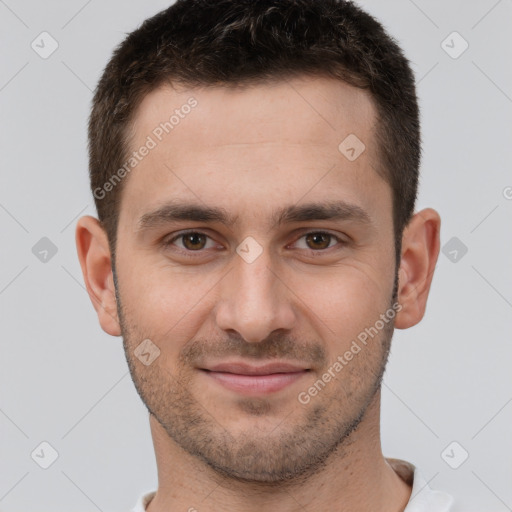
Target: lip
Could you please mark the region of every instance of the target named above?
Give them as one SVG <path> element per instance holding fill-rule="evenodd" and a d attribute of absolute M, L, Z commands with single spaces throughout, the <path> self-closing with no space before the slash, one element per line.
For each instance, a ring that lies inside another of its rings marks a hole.
<path fill-rule="evenodd" d="M 251 365 L 241 362 L 227 362 L 210 366 L 204 369 L 215 372 L 231 373 L 233 374 L 258 376 L 282 373 L 290 373 L 299 372 L 309 369 L 304 367 L 284 362 L 272 362 L 257 366 L 255 365 Z"/>
<path fill-rule="evenodd" d="M 254 396 L 257 395 L 273 393 L 283 389 L 295 382 L 308 373 L 310 369 L 288 363 L 282 362 L 275 362 L 257 366 L 233 362 L 231 363 L 223 363 L 200 369 L 204 374 L 224 387 L 236 392 Z"/>

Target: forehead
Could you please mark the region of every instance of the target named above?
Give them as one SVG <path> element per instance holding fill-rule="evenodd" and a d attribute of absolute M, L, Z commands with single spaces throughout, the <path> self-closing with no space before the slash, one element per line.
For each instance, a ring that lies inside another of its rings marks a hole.
<path fill-rule="evenodd" d="M 172 124 L 172 138 L 176 145 L 204 147 L 239 144 L 272 143 L 278 140 L 299 143 L 335 144 L 347 128 L 367 140 L 376 116 L 372 100 L 368 93 L 339 80 L 323 77 L 304 76 L 283 80 L 274 80 L 257 85 L 235 86 L 209 86 L 192 89 L 167 83 L 146 95 L 140 104 L 134 116 L 134 133 L 137 138 L 151 133 L 175 114 Z M 189 109 L 191 102 L 197 104 Z"/>
<path fill-rule="evenodd" d="M 132 220 L 169 199 L 185 197 L 207 203 L 226 202 L 239 210 L 255 207 L 253 214 L 262 211 L 257 205 L 295 202 L 307 194 L 311 201 L 336 188 L 353 203 L 358 188 L 360 199 L 370 204 L 375 201 L 367 191 L 378 181 L 377 192 L 382 189 L 382 180 L 374 170 L 377 163 L 377 149 L 374 142 L 375 109 L 371 97 L 364 91 L 332 78 L 301 77 L 280 81 L 236 88 L 227 86 L 192 88 L 178 87 L 165 84 L 147 95 L 137 109 L 129 142 L 131 151 L 137 151 L 144 146 L 152 147 L 129 174 L 123 195 L 121 214 L 128 203 Z M 345 139 L 358 151 L 365 149 L 357 159 L 350 160 Z"/>

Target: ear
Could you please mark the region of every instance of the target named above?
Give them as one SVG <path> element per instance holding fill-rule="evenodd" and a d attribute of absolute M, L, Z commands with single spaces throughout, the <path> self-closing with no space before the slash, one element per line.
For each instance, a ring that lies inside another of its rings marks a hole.
<path fill-rule="evenodd" d="M 405 229 L 402 238 L 401 260 L 399 271 L 399 278 L 398 301 L 403 308 L 396 314 L 395 327 L 401 329 L 409 328 L 420 322 L 424 315 L 428 296 L 440 248 L 440 228 L 441 220 L 439 214 L 430 207 L 415 214 Z"/>
<path fill-rule="evenodd" d="M 106 233 L 98 219 L 91 216 L 85 216 L 79 219 L 76 229 L 76 243 L 78 255 L 87 291 L 98 316 L 101 327 L 104 331 L 113 336 L 121 336 L 121 330 L 117 312 L 115 292 L 112 270 L 110 250 Z"/>

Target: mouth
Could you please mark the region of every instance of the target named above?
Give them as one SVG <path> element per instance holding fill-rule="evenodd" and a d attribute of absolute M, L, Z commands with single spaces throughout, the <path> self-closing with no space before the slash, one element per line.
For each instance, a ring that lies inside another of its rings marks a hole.
<path fill-rule="evenodd" d="M 207 377 L 227 389 L 240 393 L 254 396 L 264 394 L 274 393 L 283 389 L 296 382 L 310 372 L 311 369 L 283 362 L 274 362 L 258 366 L 232 362 L 234 363 L 224 363 L 200 369 Z"/>

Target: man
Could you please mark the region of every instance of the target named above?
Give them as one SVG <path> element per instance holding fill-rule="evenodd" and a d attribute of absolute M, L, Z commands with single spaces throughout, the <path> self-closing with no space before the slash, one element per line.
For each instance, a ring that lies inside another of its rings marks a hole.
<path fill-rule="evenodd" d="M 180 0 L 127 36 L 109 61 L 95 93 L 89 127 L 90 177 L 99 220 L 89 216 L 79 219 L 76 234 L 78 253 L 87 288 L 103 329 L 114 337 L 122 334 L 127 361 L 138 393 L 148 409 L 158 468 L 158 490 L 142 495 L 134 511 L 326 511 L 448 511 L 453 498 L 428 486 L 419 471 L 409 462 L 383 457 L 379 435 L 381 384 L 394 328 L 407 329 L 422 320 L 439 249 L 440 215 L 430 207 L 414 214 L 420 155 L 419 117 L 413 75 L 402 52 L 378 22 L 350 2 L 331 0 Z"/>

